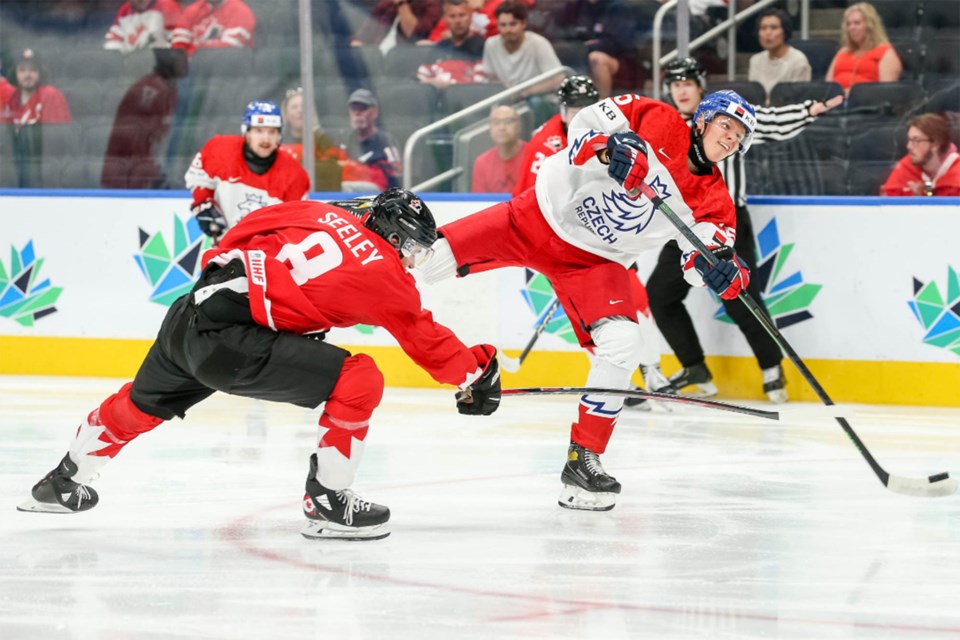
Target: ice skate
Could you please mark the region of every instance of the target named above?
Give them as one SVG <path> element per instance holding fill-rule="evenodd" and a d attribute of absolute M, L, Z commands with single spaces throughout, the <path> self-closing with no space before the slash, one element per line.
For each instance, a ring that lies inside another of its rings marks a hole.
<path fill-rule="evenodd" d="M 32 498 L 17 507 L 18 511 L 54 513 L 74 513 L 88 510 L 97 505 L 99 499 L 96 491 L 91 487 L 74 482 L 72 479 L 79 469 L 67 453 L 56 468 L 50 472 L 32 488 Z"/>
<path fill-rule="evenodd" d="M 390 512 L 388 507 L 364 500 L 349 489 L 335 490 L 327 489 L 316 479 L 318 466 L 317 455 L 313 454 L 310 459 L 310 470 L 307 478 L 303 509 L 308 520 L 300 534 L 309 539 L 372 540 L 384 538 L 390 534 L 389 524 Z"/>
<path fill-rule="evenodd" d="M 669 380 L 675 389 L 682 395 L 692 397 L 707 398 L 712 397 L 717 395 L 718 391 L 716 387 L 712 382 L 712 376 L 709 370 L 705 364 L 699 364 L 687 368 L 683 368 L 679 371 L 671 376 Z"/>
<path fill-rule="evenodd" d="M 655 365 L 645 366 L 641 365 L 640 370 L 643 376 L 646 391 L 676 395 L 677 391 L 673 385 L 663 374 L 659 365 Z M 624 406 L 634 408 L 644 411 L 652 411 L 651 402 L 644 398 L 639 398 L 629 397 L 624 400 Z M 670 410 L 665 403 L 661 405 Z M 631 388 L 638 389 L 635 386 Z"/>
<path fill-rule="evenodd" d="M 561 476 L 563 487 L 558 502 L 561 507 L 569 509 L 599 511 L 610 511 L 616 505 L 616 496 L 621 490 L 621 485 L 617 480 L 605 472 L 600 462 L 598 454 L 575 443 L 571 443 L 568 450 L 568 458 Z"/>
<path fill-rule="evenodd" d="M 787 403 L 788 397 L 785 387 L 786 382 L 781 365 L 762 370 L 763 380 L 763 390 L 770 402 L 777 404 Z"/>

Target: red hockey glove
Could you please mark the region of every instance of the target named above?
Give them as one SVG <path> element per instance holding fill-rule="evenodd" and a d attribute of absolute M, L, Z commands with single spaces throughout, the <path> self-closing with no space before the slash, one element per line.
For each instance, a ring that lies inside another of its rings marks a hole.
<path fill-rule="evenodd" d="M 638 192 L 639 188 L 649 169 L 649 165 L 646 155 L 646 144 L 632 131 L 616 133 L 608 138 L 607 145 L 609 156 L 608 175 L 622 185 L 628 193 Z"/>
<path fill-rule="evenodd" d="M 212 199 L 207 199 L 195 205 L 191 208 L 191 212 L 196 219 L 202 231 L 207 235 L 216 238 L 223 234 L 228 224 L 222 212 L 216 202 Z"/>
<path fill-rule="evenodd" d="M 471 384 L 455 394 L 458 412 L 465 415 L 489 415 L 496 411 L 499 406 L 501 397 L 501 387 L 498 362 L 496 356 L 496 349 L 490 345 L 477 345 L 470 350 L 477 356 L 478 362 L 483 369 L 481 375 Z"/>
<path fill-rule="evenodd" d="M 732 248 L 728 246 L 723 246 L 711 249 L 712 254 L 717 257 L 719 261 L 715 266 L 711 266 L 706 259 L 698 251 L 693 258 L 694 267 L 702 277 L 706 285 L 723 299 L 730 300 L 737 298 L 740 292 L 746 289 L 749 282 L 749 270 L 744 262 L 737 256 Z"/>

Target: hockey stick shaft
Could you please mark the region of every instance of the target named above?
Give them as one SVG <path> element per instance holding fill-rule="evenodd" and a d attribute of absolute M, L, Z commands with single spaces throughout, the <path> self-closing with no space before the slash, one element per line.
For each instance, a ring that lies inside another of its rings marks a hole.
<path fill-rule="evenodd" d="M 501 395 L 581 395 L 592 394 L 642 398 L 722 410 L 737 413 L 773 420 L 779 420 L 779 412 L 751 408 L 733 404 L 671 394 L 644 391 L 637 389 L 624 389 L 585 387 L 533 387 L 523 388 L 501 389 Z"/>
<path fill-rule="evenodd" d="M 539 338 L 545 330 L 551 319 L 560 305 L 560 299 L 556 298 L 546 310 L 536 328 L 534 333 L 521 353 L 518 359 L 519 364 L 522 364 Z"/>
<path fill-rule="evenodd" d="M 781 348 L 825 405 L 830 406 L 836 405 L 796 352 L 776 327 L 768 315 L 746 291 L 742 290 L 738 297 L 771 337 Z M 890 489 L 911 495 L 948 495 L 957 489 L 957 481 L 953 480 L 939 487 L 939 491 L 950 491 L 946 493 L 924 491 L 923 485 L 915 486 L 919 481 L 897 478 L 891 484 L 891 476 L 876 460 L 845 418 L 840 416 L 833 416 L 883 484 Z M 700 239 L 646 183 L 641 183 L 639 190 L 641 194 L 647 197 L 693 246 L 712 267 L 720 262 Z M 926 478 L 930 485 L 948 480 L 949 476 L 946 472 Z"/>

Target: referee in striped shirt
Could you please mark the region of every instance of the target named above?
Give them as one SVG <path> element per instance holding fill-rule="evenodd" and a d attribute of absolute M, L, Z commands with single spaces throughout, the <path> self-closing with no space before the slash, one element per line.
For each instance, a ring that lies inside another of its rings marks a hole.
<path fill-rule="evenodd" d="M 663 246 L 654 270 L 646 284 L 652 312 L 660 330 L 681 363 L 682 369 L 669 378 L 677 390 L 694 385 L 694 394 L 706 396 L 715 395 L 717 391 L 705 362 L 705 357 L 695 329 L 683 302 L 690 285 L 685 282 L 680 265 L 681 252 L 675 240 Z M 764 392 L 772 402 L 781 403 L 787 401 L 780 348 L 741 301 L 735 299 L 724 303 L 727 313 L 741 330 L 755 355 L 762 372 Z M 819 115 L 841 103 L 843 96 L 838 96 L 825 103 L 812 101 L 776 108 L 755 106 L 757 125 L 754 135 L 754 144 L 787 140 L 796 136 Z M 756 250 L 753 229 L 746 203 L 746 185 L 743 156 L 739 152 L 723 160 L 720 168 L 736 208 L 737 233 L 734 247 L 737 255 L 746 262 L 752 273 L 756 271 Z M 665 69 L 664 92 L 669 94 L 683 117 L 689 122 L 706 92 L 706 73 L 695 59 L 688 57 L 671 62 Z M 758 278 L 751 278 L 747 291 L 764 308 Z"/>

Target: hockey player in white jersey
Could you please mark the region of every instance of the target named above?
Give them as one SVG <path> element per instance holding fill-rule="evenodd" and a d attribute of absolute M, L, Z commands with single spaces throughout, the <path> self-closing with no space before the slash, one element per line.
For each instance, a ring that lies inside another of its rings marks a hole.
<path fill-rule="evenodd" d="M 534 188 L 504 202 L 442 227 L 432 260 L 423 268 L 426 282 L 508 266 L 525 266 L 539 271 L 550 280 L 579 340 L 593 355 L 586 386 L 626 389 L 646 346 L 641 334 L 628 266 L 645 250 L 658 249 L 667 241 L 676 238 L 684 249 L 681 263 L 690 284 L 708 286 L 724 298 L 734 298 L 746 286 L 750 275 L 733 251 L 736 212 L 715 163 L 749 147 L 755 123 L 753 108 L 736 93 L 725 91 L 706 96 L 691 129 L 669 105 L 634 95 L 614 96 L 582 110 L 570 123 L 568 147 L 544 161 Z M 567 461 L 561 476 L 563 487 L 559 502 L 566 509 L 611 510 L 622 485 L 604 471 L 598 456 L 605 451 L 622 407 L 622 397 L 586 394 L 580 398 L 577 420 L 573 423 Z M 712 267 L 643 196 L 634 197 L 642 181 L 650 185 L 721 260 Z"/>
<path fill-rule="evenodd" d="M 307 198 L 310 186 L 309 177 L 297 161 L 285 151 L 280 151 L 282 121 L 281 110 L 273 102 L 253 101 L 246 106 L 241 129 L 243 135 L 217 135 L 210 139 L 196 156 L 185 176 L 186 186 L 193 191 L 192 212 L 204 233 L 216 239 L 251 212 L 270 205 Z"/>

